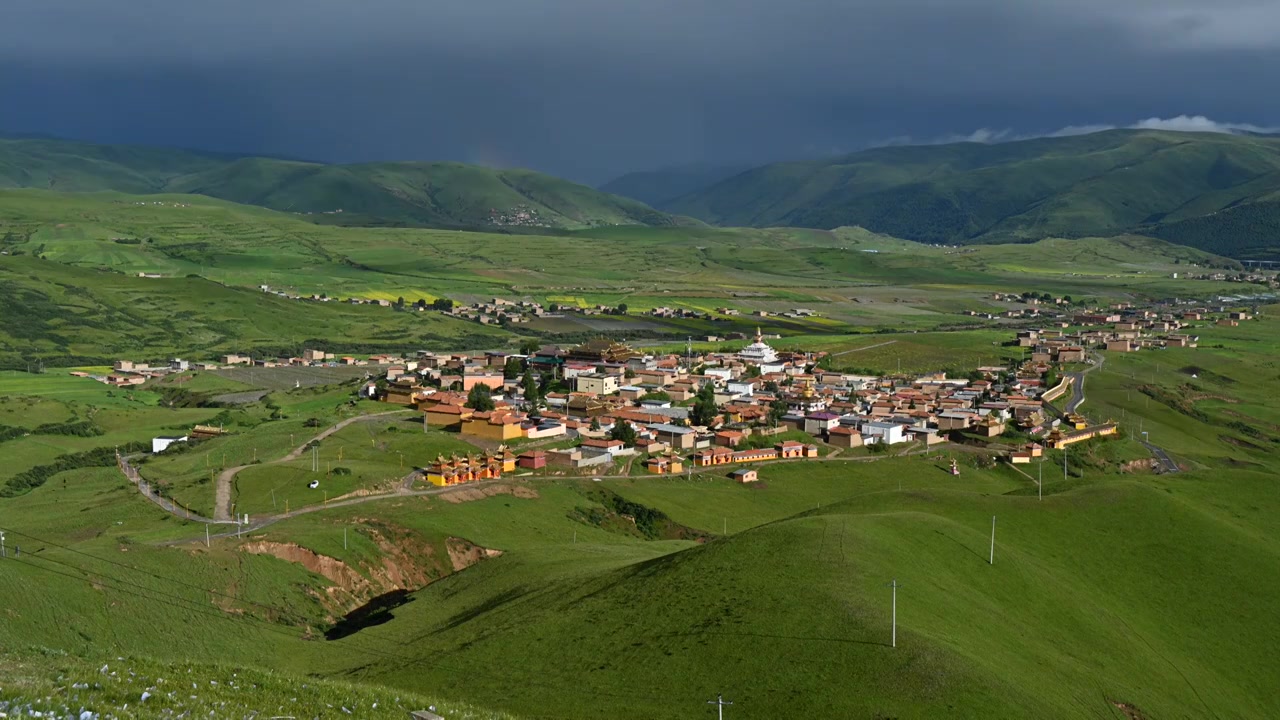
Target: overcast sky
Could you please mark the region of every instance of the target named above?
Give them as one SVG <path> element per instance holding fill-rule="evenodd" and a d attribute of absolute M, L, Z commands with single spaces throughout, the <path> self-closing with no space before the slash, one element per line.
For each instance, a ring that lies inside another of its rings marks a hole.
<path fill-rule="evenodd" d="M 1229 125 L 1269 128 L 1280 123 L 1280 0 L 197 0 L 0 0 L 0 129 L 114 142 L 149 143 L 340 161 L 387 159 L 442 159 L 533 168 L 593 183 L 630 170 L 681 164 L 762 162 L 846 152 L 877 144 L 965 138 L 999 140 L 1076 128 L 1139 123 L 1214 128 Z"/>

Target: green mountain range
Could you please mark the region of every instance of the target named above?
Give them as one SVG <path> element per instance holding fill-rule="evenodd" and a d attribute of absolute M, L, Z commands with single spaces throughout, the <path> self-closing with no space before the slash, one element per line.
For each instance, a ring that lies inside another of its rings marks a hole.
<path fill-rule="evenodd" d="M 1076 237 L 1138 233 L 1241 258 L 1280 255 L 1280 138 L 1262 136 L 1118 130 L 1079 136 L 1044 138 L 998 144 L 971 143 L 877 148 L 832 159 L 767 165 L 734 176 L 659 206 L 670 212 L 689 215 L 715 224 L 738 226 L 792 226 L 825 229 L 853 225 L 906 239 L 947 244 L 1031 241 L 1047 237 Z"/>
<path fill-rule="evenodd" d="M 651 171 L 632 172 L 616 178 L 600 186 L 601 191 L 638 200 L 655 207 L 703 189 L 751 169 L 748 165 L 714 165 L 701 164 L 681 166 Z"/>
<path fill-rule="evenodd" d="M 113 191 L 132 193 L 193 193 L 312 216 L 315 221 L 347 225 L 423 226 L 453 228 L 579 228 L 616 225 L 672 226 L 680 221 L 632 199 L 614 196 L 579 184 L 526 170 L 498 170 L 451 162 L 399 162 L 334 165 L 264 157 L 240 157 L 167 148 L 101 145 L 43 138 L 0 138 L 0 187 L 46 189 L 64 192 Z"/>

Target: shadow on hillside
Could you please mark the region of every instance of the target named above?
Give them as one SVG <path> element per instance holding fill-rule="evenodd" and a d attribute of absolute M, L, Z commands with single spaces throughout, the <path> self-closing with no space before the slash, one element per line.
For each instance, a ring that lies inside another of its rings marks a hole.
<path fill-rule="evenodd" d="M 379 595 L 360 607 L 348 613 L 324 633 L 326 640 L 337 640 L 354 634 L 366 628 L 383 624 L 393 619 L 391 610 L 413 601 L 408 590 L 398 589 Z"/>
<path fill-rule="evenodd" d="M 962 542 L 946 534 L 939 530 L 935 530 L 935 533 L 953 542 L 985 563 L 987 562 L 988 558 L 972 548 L 966 545 Z"/>

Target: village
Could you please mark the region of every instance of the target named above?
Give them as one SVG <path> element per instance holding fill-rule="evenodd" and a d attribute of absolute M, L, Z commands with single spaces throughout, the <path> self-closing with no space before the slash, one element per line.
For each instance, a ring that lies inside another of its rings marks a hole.
<path fill-rule="evenodd" d="M 484 459 L 440 457 L 425 472 L 437 486 L 495 478 L 516 470 L 610 471 L 620 457 L 634 457 L 646 474 L 665 475 L 718 466 L 734 466 L 731 476 L 744 483 L 758 480 L 758 471 L 746 466 L 759 462 L 815 460 L 827 453 L 863 448 L 879 453 L 901 444 L 923 450 L 953 440 L 1001 438 L 1012 428 L 1023 439 L 1003 454 L 1010 463 L 1022 463 L 1051 449 L 1117 433 L 1114 423 L 1092 424 L 1051 404 L 1068 393 L 1073 377 L 1047 386 L 1050 366 L 1030 359 L 1020 365 L 978 367 L 966 378 L 948 378 L 945 373 L 880 377 L 821 369 L 825 353 L 778 352 L 759 335 L 737 353 L 649 356 L 621 343 L 602 338 L 567 349 L 546 347 L 527 354 L 487 353 L 482 357 L 421 355 L 418 359 L 390 367 L 384 380 L 366 385 L 366 392 L 386 403 L 418 409 L 427 428 L 450 431 L 498 450 Z M 558 439 L 573 441 L 513 454 L 511 444 Z M 569 391 L 540 392 L 549 377 Z"/>
<path fill-rule="evenodd" d="M 246 366 L 308 368 L 348 365 L 369 367 L 359 396 L 420 413 L 424 429 L 454 433 L 483 452 L 464 456 L 438 457 L 421 469 L 424 480 L 440 486 L 495 479 L 514 473 L 597 475 L 620 471 L 665 476 L 723 466 L 740 482 L 757 481 L 757 463 L 813 460 L 862 448 L 869 453 L 926 451 L 943 443 L 999 448 L 998 456 L 1012 464 L 1028 463 L 1052 450 L 1118 433 L 1113 421 L 1093 423 L 1062 401 L 1104 353 L 1198 346 L 1195 328 L 1209 323 L 1232 326 L 1253 319 L 1251 312 L 1223 307 L 1137 307 L 1119 304 L 1075 313 L 1047 327 L 1014 330 L 1005 345 L 1022 350 L 1006 364 L 977 367 L 961 378 L 941 372 L 875 376 L 832 370 L 826 352 L 778 351 L 758 329 L 752 342 L 733 352 L 647 353 L 604 336 L 570 347 L 526 343 L 519 352 L 496 350 L 481 353 L 339 356 L 321 349 L 306 349 L 300 357 L 270 359 L 231 354 L 204 364 L 175 359 L 157 368 L 121 359 L 101 381 L 126 388 L 174 373 Z M 161 438 L 157 452 L 179 438 Z"/>

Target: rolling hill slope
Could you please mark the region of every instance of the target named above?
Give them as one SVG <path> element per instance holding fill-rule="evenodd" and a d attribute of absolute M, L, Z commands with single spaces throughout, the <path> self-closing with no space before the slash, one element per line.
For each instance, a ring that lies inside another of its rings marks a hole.
<path fill-rule="evenodd" d="M 635 199 L 655 207 L 686 195 L 700 191 L 726 179 L 751 169 L 749 166 L 691 165 L 650 171 L 632 172 L 614 179 L 600 186 L 600 190 L 617 195 Z"/>
<path fill-rule="evenodd" d="M 1280 219 L 1280 141 L 1272 137 L 1117 130 L 1073 137 L 1045 138 L 991 145 L 973 143 L 873 149 L 830 160 L 776 164 L 757 168 L 663 205 L 664 209 L 724 225 L 813 227 L 827 229 L 851 224 L 911 240 L 936 243 L 1012 242 L 1051 237 L 1075 237 L 1136 232 L 1239 257 L 1264 256 L 1280 252 L 1274 238 L 1261 231 L 1275 227 Z"/>
<path fill-rule="evenodd" d="M 579 184 L 525 170 L 497 170 L 450 162 L 404 162 L 333 165 L 263 157 L 238 157 L 165 148 L 100 145 L 42 138 L 0 138 L 0 188 L 37 188 L 67 192 L 114 191 L 134 193 L 193 193 L 312 216 L 314 220 L 343 225 L 381 225 L 462 228 L 579 228 L 614 225 L 675 225 L 678 221 L 635 200 L 614 196 Z"/>

